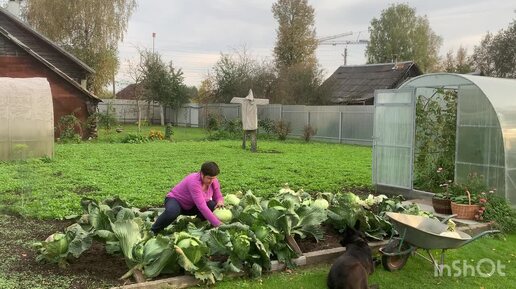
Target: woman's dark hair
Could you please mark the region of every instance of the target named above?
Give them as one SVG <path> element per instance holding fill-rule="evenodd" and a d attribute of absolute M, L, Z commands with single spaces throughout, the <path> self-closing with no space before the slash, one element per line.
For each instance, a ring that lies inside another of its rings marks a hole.
<path fill-rule="evenodd" d="M 206 176 L 216 176 L 218 175 L 220 171 L 218 165 L 214 162 L 206 162 L 202 164 L 201 169 L 202 174 Z"/>

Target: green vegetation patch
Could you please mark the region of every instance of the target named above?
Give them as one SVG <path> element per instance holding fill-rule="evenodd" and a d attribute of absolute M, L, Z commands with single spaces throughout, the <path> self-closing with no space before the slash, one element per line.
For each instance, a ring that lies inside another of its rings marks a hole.
<path fill-rule="evenodd" d="M 259 141 L 257 153 L 252 153 L 248 150 L 241 150 L 241 141 L 184 141 L 180 142 L 157 141 L 140 144 L 103 143 L 60 144 L 55 146 L 55 157 L 51 159 L 39 159 L 13 163 L 0 163 L 0 211 L 40 218 L 60 218 L 80 212 L 79 204 L 82 197 L 88 197 L 101 200 L 114 196 L 119 196 L 133 205 L 142 208 L 162 205 L 162 201 L 166 193 L 187 174 L 199 170 L 201 164 L 208 159 L 218 163 L 221 169 L 219 177 L 223 193 L 251 190 L 259 196 L 272 195 L 287 182 L 294 191 L 302 188 L 306 191 L 325 191 L 336 192 L 346 188 L 371 187 L 371 148 L 365 147 L 320 143 L 303 143 L 299 141 L 278 142 L 274 141 Z"/>

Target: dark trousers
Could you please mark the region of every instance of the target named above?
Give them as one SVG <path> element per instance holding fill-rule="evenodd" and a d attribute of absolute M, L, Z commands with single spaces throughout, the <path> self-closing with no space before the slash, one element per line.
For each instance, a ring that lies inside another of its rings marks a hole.
<path fill-rule="evenodd" d="M 200 220 L 205 220 L 204 216 L 200 212 L 196 206 L 188 210 L 182 208 L 179 203 L 176 199 L 167 197 L 164 202 L 165 210 L 156 220 L 150 229 L 156 234 L 172 223 L 179 215 L 187 215 L 191 216 L 195 215 L 202 219 Z M 216 204 L 213 200 L 207 201 L 207 205 L 212 212 L 215 208 Z"/>

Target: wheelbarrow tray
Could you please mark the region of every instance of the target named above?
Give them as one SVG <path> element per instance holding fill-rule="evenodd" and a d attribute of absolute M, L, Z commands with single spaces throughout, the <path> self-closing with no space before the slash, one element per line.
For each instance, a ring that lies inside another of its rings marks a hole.
<path fill-rule="evenodd" d="M 456 230 L 460 237 L 441 236 L 440 233 L 447 231 L 448 226 L 442 223 L 438 220 L 425 217 L 391 212 L 387 212 L 386 214 L 390 219 L 394 227 L 402 240 L 416 247 L 429 250 L 432 249 L 450 249 L 457 248 L 471 241 L 472 237 L 466 233 Z"/>

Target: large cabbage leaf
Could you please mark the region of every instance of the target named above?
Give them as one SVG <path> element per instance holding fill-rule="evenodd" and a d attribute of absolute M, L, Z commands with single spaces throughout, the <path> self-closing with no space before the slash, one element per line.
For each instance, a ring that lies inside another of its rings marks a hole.
<path fill-rule="evenodd" d="M 194 273 L 195 278 L 206 283 L 213 284 L 217 281 L 221 281 L 223 277 L 222 270 L 220 267 L 218 262 L 206 261 L 197 269 Z"/>
<path fill-rule="evenodd" d="M 299 220 L 292 230 L 293 233 L 298 235 L 302 238 L 304 238 L 308 235 L 312 236 L 318 241 L 324 238 L 324 231 L 321 225 L 323 223 L 327 220 L 327 215 L 326 210 L 313 206 L 300 206 L 296 211 Z"/>
<path fill-rule="evenodd" d="M 175 273 L 179 272 L 179 266 L 177 262 L 177 256 L 174 250 L 170 247 L 171 239 L 166 236 L 158 235 L 154 238 L 152 238 L 146 242 L 143 248 L 143 265 L 144 273 L 148 278 L 152 278 L 159 275 L 161 273 Z"/>
<path fill-rule="evenodd" d="M 65 230 L 67 238 L 69 241 L 68 248 L 68 252 L 76 258 L 78 258 L 82 253 L 90 248 L 92 244 L 92 238 L 91 233 L 86 231 L 78 224 L 73 224 L 68 227 Z"/>
<path fill-rule="evenodd" d="M 218 229 L 212 229 L 202 236 L 202 241 L 208 245 L 210 251 L 210 255 L 229 255 L 232 250 L 231 236 L 228 232 Z"/>
<path fill-rule="evenodd" d="M 141 232 L 143 225 L 143 221 L 138 218 L 124 220 L 121 219 L 111 223 L 111 227 L 116 237 L 119 241 L 120 247 L 122 252 L 129 267 L 133 267 L 137 261 L 133 256 L 133 247 L 137 244 L 142 240 L 142 236 Z"/>

